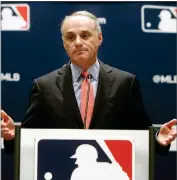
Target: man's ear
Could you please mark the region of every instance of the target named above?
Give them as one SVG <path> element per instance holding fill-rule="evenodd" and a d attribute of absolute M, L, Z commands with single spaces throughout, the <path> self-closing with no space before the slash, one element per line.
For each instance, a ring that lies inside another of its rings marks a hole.
<path fill-rule="evenodd" d="M 99 32 L 98 37 L 99 47 L 102 43 L 103 39 L 102 32 Z"/>
<path fill-rule="evenodd" d="M 63 45 L 66 50 L 66 46 L 64 42 L 64 36 L 62 36 L 63 44 Z"/>

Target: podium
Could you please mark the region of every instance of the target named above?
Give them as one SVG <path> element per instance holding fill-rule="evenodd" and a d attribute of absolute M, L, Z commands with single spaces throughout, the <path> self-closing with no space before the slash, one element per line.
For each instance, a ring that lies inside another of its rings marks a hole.
<path fill-rule="evenodd" d="M 15 151 L 14 164 L 14 180 L 97 180 L 143 180 L 154 180 L 155 143 L 154 128 L 150 126 L 149 130 L 98 130 L 52 129 L 29 129 L 16 127 Z"/>

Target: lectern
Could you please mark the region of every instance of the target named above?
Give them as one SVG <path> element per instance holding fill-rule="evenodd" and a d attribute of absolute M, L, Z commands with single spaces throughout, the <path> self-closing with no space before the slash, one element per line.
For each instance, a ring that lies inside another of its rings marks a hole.
<path fill-rule="evenodd" d="M 14 180 L 97 180 L 154 180 L 155 141 L 154 128 L 150 126 L 149 130 L 93 130 L 59 129 L 29 129 L 16 127 L 15 152 L 14 165 L 15 165 L 14 174 Z"/>

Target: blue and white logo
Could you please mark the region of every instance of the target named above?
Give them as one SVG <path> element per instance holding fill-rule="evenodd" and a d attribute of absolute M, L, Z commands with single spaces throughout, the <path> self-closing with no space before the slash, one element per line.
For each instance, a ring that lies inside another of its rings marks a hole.
<path fill-rule="evenodd" d="M 177 33 L 177 7 L 162 6 L 144 5 L 141 9 L 141 26 L 143 31 L 149 33 Z"/>
<path fill-rule="evenodd" d="M 70 139 L 66 140 L 58 139 L 42 139 L 36 142 L 35 165 L 35 180 L 42 180 L 40 179 L 49 180 L 111 180 L 119 180 L 117 179 L 126 180 L 135 180 L 133 175 L 134 173 L 134 150 L 133 146 L 132 141 L 124 139 L 125 140 L 88 140 Z"/>

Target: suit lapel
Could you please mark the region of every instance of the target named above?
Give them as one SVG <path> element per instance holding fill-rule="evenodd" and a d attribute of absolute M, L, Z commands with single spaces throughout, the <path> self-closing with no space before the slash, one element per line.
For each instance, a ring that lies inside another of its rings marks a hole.
<path fill-rule="evenodd" d="M 80 128 L 84 128 L 83 123 L 78 106 L 75 95 L 72 83 L 72 76 L 69 63 L 59 70 L 57 79 L 57 83 L 59 87 L 61 92 L 62 92 L 64 100 L 64 105 L 69 111 L 73 113 L 73 116 L 76 116 L 76 118 L 74 118 L 78 124 Z"/>
<path fill-rule="evenodd" d="M 63 95 L 64 101 L 64 105 L 69 111 L 73 113 L 73 116 L 75 116 L 76 122 L 79 126 L 80 128 L 84 128 L 83 122 L 81 116 L 75 96 L 75 95 L 72 83 L 72 76 L 70 66 L 69 64 L 68 64 L 63 67 L 64 68 L 59 69 L 57 80 L 57 84 L 59 88 Z M 94 109 L 90 126 L 91 127 L 96 120 L 101 111 L 105 101 L 110 91 L 115 78 L 116 77 L 111 76 L 112 67 L 106 65 L 101 62 L 100 63 L 100 68 L 99 79 L 96 96 L 95 100 Z"/>
<path fill-rule="evenodd" d="M 90 126 L 91 127 L 99 114 L 101 111 L 105 101 L 110 91 L 115 78 L 116 77 L 111 76 L 110 74 L 112 70 L 113 69 L 109 66 L 105 65 L 104 64 L 100 62 L 100 69 L 99 80 L 97 90 L 96 96 L 95 100 L 94 109 Z"/>

